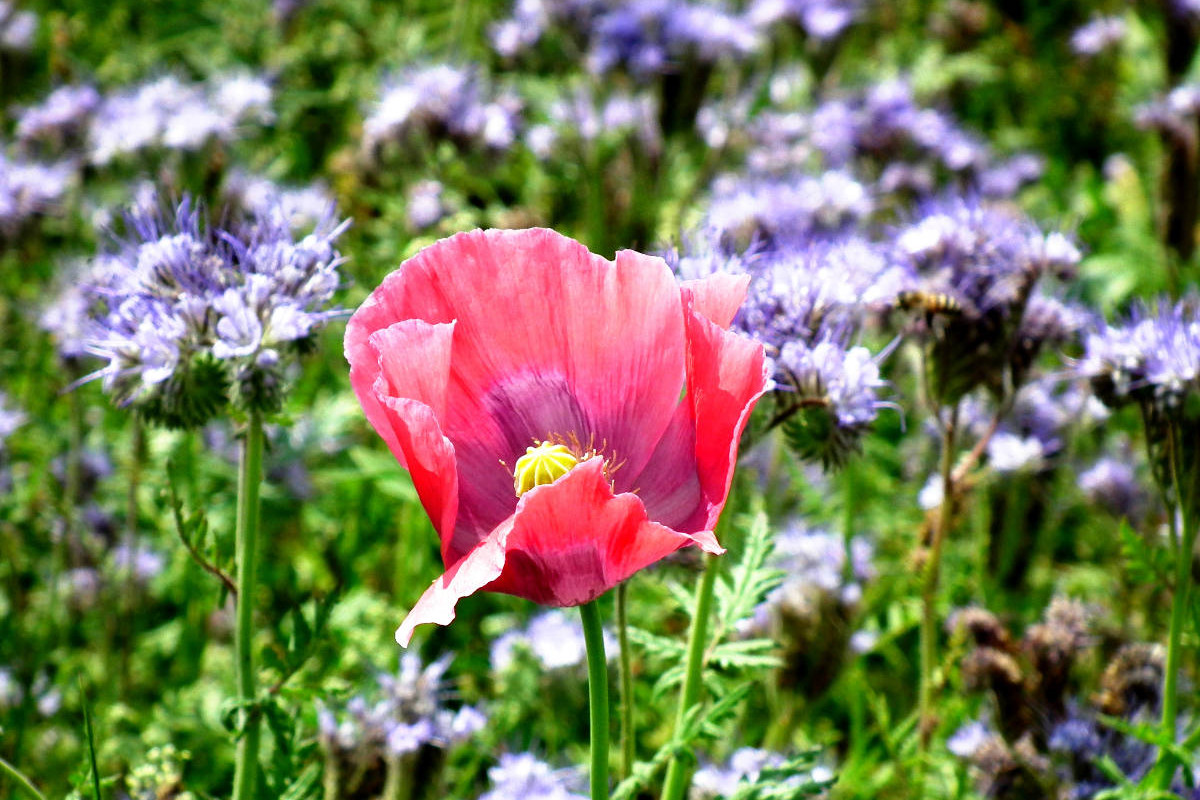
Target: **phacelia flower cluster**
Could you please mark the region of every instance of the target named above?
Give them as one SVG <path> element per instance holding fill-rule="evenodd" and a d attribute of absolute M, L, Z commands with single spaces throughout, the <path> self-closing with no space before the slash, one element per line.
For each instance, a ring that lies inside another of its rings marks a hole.
<path fill-rule="evenodd" d="M 199 426 L 214 416 L 229 402 L 246 409 L 269 413 L 281 407 L 284 370 L 319 326 L 339 313 L 328 306 L 340 283 L 337 267 L 343 262 L 333 243 L 349 223 L 333 224 L 328 215 L 309 234 L 297 240 L 278 214 L 247 218 L 225 229 L 212 228 L 187 198 L 170 214 L 144 208 L 130 212 L 127 235 L 112 252 L 98 256 L 86 294 L 86 351 L 109 362 L 94 374 L 119 405 L 132 407 L 152 421 L 174 427 Z"/>
<path fill-rule="evenodd" d="M 1114 407 L 1132 401 L 1151 403 L 1165 413 L 1183 409 L 1200 391 L 1200 297 L 1193 296 L 1176 303 L 1161 302 L 1153 306 L 1137 305 L 1126 322 L 1119 325 L 1102 324 L 1085 338 L 1085 357 L 1076 365 L 1079 372 L 1092 380 L 1100 397 Z"/>
<path fill-rule="evenodd" d="M 495 94 L 481 75 L 474 69 L 445 64 L 408 68 L 384 80 L 376 104 L 363 123 L 363 146 L 368 153 L 377 156 L 385 145 L 404 141 L 414 134 L 436 140 L 446 138 L 467 150 L 480 146 L 493 150 L 506 150 L 514 144 L 520 124 L 521 102 L 512 94 Z"/>
<path fill-rule="evenodd" d="M 1179 301 L 1136 306 L 1122 325 L 1101 324 L 1086 337 L 1084 357 L 1076 364 L 1079 374 L 1090 379 L 1098 397 L 1113 408 L 1134 402 L 1142 411 L 1152 468 L 1158 485 L 1177 501 L 1193 507 L 1200 502 L 1200 456 L 1193 444 L 1200 435 L 1200 297 L 1193 295 Z M 1181 480 L 1182 497 L 1176 497 L 1176 482 Z"/>
<path fill-rule="evenodd" d="M 549 123 L 531 127 L 524 141 L 537 157 L 546 159 L 557 149 L 562 149 L 564 143 L 581 142 L 590 146 L 600 140 L 608 142 L 631 138 L 646 152 L 657 152 L 661 144 L 661 132 L 659 128 L 659 108 L 657 99 L 644 90 L 639 93 L 613 91 L 600 98 L 588 85 L 584 84 L 564 92 L 548 106 Z"/>
<path fill-rule="evenodd" d="M 82 143 L 93 113 L 101 103 L 101 95 L 94 87 L 87 85 L 66 85 L 55 89 L 40 104 L 23 109 L 17 119 L 15 134 L 17 141 L 23 146 L 31 148 L 41 146 L 59 153 L 69 146 Z"/>
<path fill-rule="evenodd" d="M 27 421 L 27 415 L 22 411 L 11 406 L 5 393 L 0 392 L 0 452 L 3 451 L 5 442 L 11 434 Z"/>
<path fill-rule="evenodd" d="M 551 609 L 534 616 L 523 629 L 508 631 L 496 639 L 491 645 L 491 664 L 494 671 L 503 672 L 513 664 L 519 650 L 527 651 L 546 671 L 576 666 L 583 663 L 586 652 L 586 645 L 581 627 L 575 618 L 558 609 Z M 611 655 L 615 650 L 615 643 L 610 634 L 605 630 L 605 652 Z"/>
<path fill-rule="evenodd" d="M 990 612 L 977 608 L 960 610 L 951 621 L 954 628 L 964 633 L 972 645 L 962 663 L 967 691 L 988 691 L 995 699 L 990 721 L 967 723 L 947 744 L 953 754 L 972 763 L 981 793 L 986 797 L 1009 797 L 1015 788 L 1055 785 L 1058 797 L 1086 800 L 1125 780 L 1136 782 L 1148 773 L 1155 761 L 1156 747 L 1103 718 L 1116 718 L 1131 726 L 1149 724 L 1160 716 L 1165 650 L 1160 644 L 1126 643 L 1112 655 L 1100 676 L 1098 690 L 1084 697 L 1073 695 L 1072 667 L 1096 641 L 1090 634 L 1092 611 L 1078 602 L 1057 598 L 1049 605 L 1042 623 L 1030 627 L 1018 643 Z M 1170 788 L 1181 796 L 1188 796 L 1178 775 Z"/>
<path fill-rule="evenodd" d="M 810 165 L 815 154 L 826 168 L 849 170 L 872 181 L 879 194 L 929 196 L 951 179 L 988 197 L 1008 197 L 1042 174 L 1041 160 L 1029 153 L 1019 153 L 1006 160 L 998 158 L 984 138 L 965 129 L 951 115 L 917 102 L 910 84 L 901 78 L 878 83 L 855 95 L 828 98 L 810 110 L 772 110 L 757 114 L 749 130 L 754 145 L 747 158 L 754 169 L 773 171 Z"/>
<path fill-rule="evenodd" d="M 818 41 L 828 41 L 836 39 L 849 27 L 860 11 L 859 3 L 849 0 L 755 0 L 750 5 L 747 13 L 751 21 L 761 30 L 780 22 L 786 22 L 799 27 L 811 38 Z"/>
<path fill-rule="evenodd" d="M 63 197 L 74 183 L 76 171 L 73 165 L 66 163 L 48 164 L 19 159 L 10 159 L 0 152 L 0 241 L 16 236 L 36 215 L 45 213 L 53 208 Z"/>
<path fill-rule="evenodd" d="M 292 187 L 280 185 L 266 177 L 235 169 L 227 175 L 222 187 L 225 202 L 233 209 L 249 217 L 268 219 L 275 217 L 294 229 L 317 225 L 327 218 L 335 203 L 332 193 L 320 182 L 301 187 Z"/>
<path fill-rule="evenodd" d="M 1015 396 L 1010 409 L 986 445 L 989 466 L 999 472 L 1036 472 L 1051 466 L 1062 450 L 1072 430 L 1107 417 L 1107 412 L 1086 387 L 1075 384 L 1063 384 L 1059 381 L 1043 380 L 1023 386 Z"/>
<path fill-rule="evenodd" d="M 497 765 L 488 769 L 488 777 L 493 787 L 480 796 L 478 800 L 586 800 L 582 776 L 576 768 L 556 769 L 531 753 L 505 754 L 500 755 Z"/>
<path fill-rule="evenodd" d="M 712 764 L 699 768 L 694 775 L 690 795 L 691 800 L 714 800 L 718 798 L 753 797 L 761 796 L 797 798 L 820 795 L 833 779 L 833 772 L 826 767 L 820 766 L 797 770 L 783 755 L 762 749 L 743 747 L 733 752 L 725 765 Z M 768 794 L 764 795 L 747 789 L 761 781 L 764 787 L 769 786 Z"/>
<path fill-rule="evenodd" d="M 601 75 L 620 69 L 640 78 L 680 71 L 683 64 L 689 62 L 714 63 L 722 58 L 743 58 L 757 51 L 762 41 L 758 32 L 749 20 L 714 3 L 692 3 L 675 0 L 636 0 L 617 5 L 597 18 L 592 31 L 588 67 L 595 74 Z"/>
<path fill-rule="evenodd" d="M 854 343 L 861 326 L 873 309 L 889 304 L 907 276 L 881 248 L 856 237 L 821 239 L 792 234 L 782 229 L 775 237 L 755 232 L 749 251 L 740 254 L 719 227 L 707 241 L 701 239 L 683 254 L 674 254 L 677 271 L 686 278 L 725 272 L 751 275 L 749 297 L 733 324 L 765 345 L 773 375 L 774 424 L 780 424 L 797 454 L 835 468 L 858 449 L 861 437 L 887 402 L 880 397 L 886 386 L 879 368 L 880 355 Z"/>
<path fill-rule="evenodd" d="M 38 26 L 38 17 L 34 12 L 19 9 L 17 5 L 9 0 L 0 0 L 0 52 L 24 53 L 32 49 Z"/>
<path fill-rule="evenodd" d="M 1200 120 L 1200 84 L 1192 83 L 1184 83 L 1172 89 L 1164 96 L 1145 103 L 1135 109 L 1135 122 L 1140 127 L 1158 132 L 1164 139 L 1186 146 L 1195 147 L 1195 142 L 1197 121 Z"/>
<path fill-rule="evenodd" d="M 273 89 L 263 78 L 247 74 L 221 76 L 203 85 L 186 83 L 173 76 L 167 76 L 105 96 L 95 111 L 88 127 L 88 158 L 94 165 L 103 166 L 143 151 L 157 149 L 196 152 L 212 142 L 228 142 L 238 137 L 241 125 L 269 123 L 273 118 L 271 107 Z"/>
<path fill-rule="evenodd" d="M 1127 35 L 1127 25 L 1123 17 L 1112 15 L 1096 15 L 1085 24 L 1073 32 L 1070 39 L 1070 46 L 1077 55 L 1085 57 L 1094 57 L 1119 46 Z"/>
<path fill-rule="evenodd" d="M 319 742 L 326 755 L 326 771 L 344 777 L 346 796 L 353 796 L 356 787 L 368 786 L 389 770 L 398 769 L 397 761 L 407 757 L 415 758 L 424 747 L 447 749 L 470 738 L 486 725 L 486 715 L 477 708 L 467 705 L 454 709 L 447 705 L 448 691 L 444 678 L 453 657 L 445 656 L 426 665 L 412 652 L 402 655 L 398 674 L 383 673 L 378 676 L 376 690 L 372 695 L 357 694 L 338 708 L 318 703 Z"/>
<path fill-rule="evenodd" d="M 910 315 L 910 331 L 930 342 L 929 365 L 934 400 L 952 405 L 974 388 L 983 384 L 999 396 L 1008 396 L 1020 384 L 1041 349 L 1067 335 L 1078 326 L 1077 313 L 1065 304 L 1039 301 L 1036 316 L 1027 315 L 1037 282 L 1044 275 L 1070 277 L 1081 255 L 1068 238 L 1059 233 L 1043 234 L 1030 221 L 999 206 L 959 196 L 949 196 L 926 205 L 919 217 L 896 233 L 895 256 L 911 270 L 911 282 L 896 298 L 897 309 Z"/>
<path fill-rule="evenodd" d="M 871 214 L 875 206 L 867 187 L 845 172 L 829 171 L 816 176 L 801 175 L 784 178 L 750 179 L 718 179 L 713 188 L 713 195 L 706 217 L 707 224 L 727 246 L 745 246 L 754 241 L 770 244 L 781 238 L 795 241 L 814 234 L 831 234 L 848 231 Z"/>

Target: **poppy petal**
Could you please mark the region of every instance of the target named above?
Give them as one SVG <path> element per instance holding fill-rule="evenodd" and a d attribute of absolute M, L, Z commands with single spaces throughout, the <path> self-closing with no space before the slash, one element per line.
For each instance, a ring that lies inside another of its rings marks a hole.
<path fill-rule="evenodd" d="M 517 595 L 546 605 L 571 606 L 591 601 L 626 578 L 687 544 L 696 544 L 713 553 L 724 552 L 710 534 L 685 535 L 650 520 L 638 497 L 629 493 L 614 495 L 604 473 L 603 459 L 593 457 L 552 484 L 536 487 L 523 496 L 514 515 L 494 530 L 426 590 L 397 631 L 397 640 L 406 646 L 417 624 L 448 624 L 453 618 L 457 601 L 482 589 Z"/>

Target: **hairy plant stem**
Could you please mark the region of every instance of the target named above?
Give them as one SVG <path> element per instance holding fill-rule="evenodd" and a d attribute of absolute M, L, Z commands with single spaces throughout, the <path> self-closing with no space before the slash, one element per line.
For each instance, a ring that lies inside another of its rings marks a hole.
<path fill-rule="evenodd" d="M 242 446 L 239 473 L 236 527 L 236 575 L 237 589 L 235 646 L 237 697 L 243 707 L 240 713 L 240 735 L 236 756 L 233 800 L 252 800 L 256 794 L 260 725 L 258 714 L 252 710 L 256 697 L 256 679 L 253 649 L 253 602 L 257 577 L 257 562 L 259 515 L 259 491 L 262 478 L 263 436 L 263 422 L 261 412 L 251 411 Z"/>
<path fill-rule="evenodd" d="M 580 607 L 587 657 L 589 693 L 591 766 L 590 784 L 592 800 L 605 800 L 609 797 L 608 776 L 609 750 L 609 701 L 607 664 L 598 601 L 594 600 Z"/>
<path fill-rule="evenodd" d="M 703 680 L 702 676 L 708 635 L 708 625 L 712 607 L 715 585 L 719 564 L 715 556 L 705 555 L 706 564 L 704 575 L 697 589 L 694 613 L 689 638 L 686 669 L 675 725 L 676 734 L 682 729 L 689 710 L 699 701 Z M 661 800 L 682 800 L 686 788 L 687 768 L 678 756 L 673 756 L 670 760 L 665 779 Z"/>
<path fill-rule="evenodd" d="M 20 788 L 37 800 L 45 800 L 45 797 L 27 777 L 13 766 L 2 758 L 0 758 L 0 775 L 8 777 Z"/>
<path fill-rule="evenodd" d="M 1190 607 L 1193 553 L 1197 531 L 1195 513 L 1188 513 L 1191 506 L 1190 499 L 1184 499 L 1179 462 L 1179 440 L 1177 426 L 1171 425 L 1169 429 L 1169 461 L 1174 492 L 1173 528 L 1182 528 L 1180 533 L 1173 532 L 1173 538 L 1180 537 L 1180 545 L 1176 552 L 1172 607 L 1170 617 L 1162 695 L 1162 714 L 1160 732 L 1163 740 L 1175 741 L 1178 717 L 1178 676 L 1183 649 L 1183 634 Z M 1164 748 L 1160 748 L 1155 767 L 1156 785 L 1161 789 L 1168 789 L 1177 767 L 1177 760 Z"/>
<path fill-rule="evenodd" d="M 627 591 L 628 581 L 618 584 L 616 604 L 619 652 L 621 719 L 620 725 L 621 749 L 621 760 L 619 776 L 622 780 L 630 775 L 635 760 L 635 708 L 633 692 L 631 657 L 627 628 Z"/>
<path fill-rule="evenodd" d="M 957 403 L 951 409 L 950 418 L 943 430 L 941 460 L 942 498 L 931 537 L 930 547 L 924 567 L 922 585 L 922 614 L 920 622 L 920 665 L 918 709 L 919 754 L 925 755 L 935 724 L 932 708 L 932 691 L 937 632 L 936 603 L 942 552 L 951 517 L 951 507 L 954 490 L 953 466 L 955 442 L 959 407 Z"/>

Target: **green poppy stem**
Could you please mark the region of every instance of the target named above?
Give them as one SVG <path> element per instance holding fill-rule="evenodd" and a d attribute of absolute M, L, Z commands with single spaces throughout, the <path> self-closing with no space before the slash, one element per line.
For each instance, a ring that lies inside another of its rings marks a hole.
<path fill-rule="evenodd" d="M 616 601 L 617 613 L 618 643 L 619 647 L 621 722 L 620 734 L 621 738 L 621 765 L 619 774 L 621 779 L 627 778 L 631 774 L 635 758 L 635 707 L 633 693 L 631 654 L 627 631 L 628 623 L 627 607 L 628 603 L 627 591 L 628 581 L 618 584 Z"/>
<path fill-rule="evenodd" d="M 589 691 L 591 763 L 591 800 L 606 800 L 609 796 L 608 780 L 609 758 L 609 701 L 607 664 L 598 601 L 593 601 L 580 606 L 587 656 Z"/>
<path fill-rule="evenodd" d="M 689 710 L 699 701 L 703 680 L 704 656 L 708 641 L 708 627 L 719 564 L 715 556 L 705 555 L 706 566 L 704 575 L 697 589 L 695 611 L 689 637 L 686 669 L 675 726 L 676 734 L 681 730 Z M 681 759 L 675 755 L 668 764 L 661 800 L 682 800 L 686 789 L 687 771 Z"/>
<path fill-rule="evenodd" d="M 238 701 L 243 705 L 240 715 L 241 736 L 237 744 L 233 800 L 253 800 L 256 794 L 260 727 L 258 715 L 251 710 L 256 698 L 256 678 L 253 648 L 254 599 L 257 580 L 258 534 L 260 514 L 259 491 L 262 478 L 263 443 L 263 422 L 261 412 L 251 411 L 242 446 L 239 473 L 236 525 L 236 581 L 238 594 L 236 604 L 235 660 Z"/>

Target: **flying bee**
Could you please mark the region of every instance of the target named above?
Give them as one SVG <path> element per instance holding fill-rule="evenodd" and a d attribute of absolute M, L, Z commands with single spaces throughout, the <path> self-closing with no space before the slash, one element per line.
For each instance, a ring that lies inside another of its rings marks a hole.
<path fill-rule="evenodd" d="M 930 292 L 919 290 L 910 290 L 897 293 L 894 306 L 903 311 L 920 311 L 929 314 L 959 315 L 963 310 L 962 304 L 949 294 L 937 292 Z"/>

